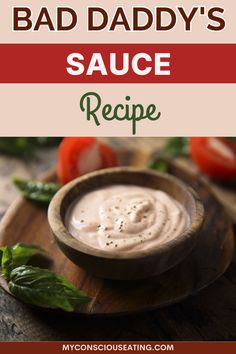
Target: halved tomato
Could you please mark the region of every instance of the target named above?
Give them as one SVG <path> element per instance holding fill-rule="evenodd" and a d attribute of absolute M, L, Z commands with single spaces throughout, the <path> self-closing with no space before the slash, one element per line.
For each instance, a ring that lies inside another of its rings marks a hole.
<path fill-rule="evenodd" d="M 99 142 L 96 138 L 92 137 L 67 137 L 63 139 L 63 140 L 59 148 L 58 154 L 57 171 L 58 178 L 61 183 L 64 184 L 84 174 L 100 169 L 104 168 L 117 166 L 117 159 L 116 154 L 113 149 L 109 146 L 105 144 Z"/>
<path fill-rule="evenodd" d="M 190 148 L 192 160 L 199 166 L 200 170 L 212 178 L 220 180 L 224 180 L 231 179 L 236 177 L 236 144 L 232 142 L 225 138 L 205 137 L 194 137 L 190 139 Z"/>

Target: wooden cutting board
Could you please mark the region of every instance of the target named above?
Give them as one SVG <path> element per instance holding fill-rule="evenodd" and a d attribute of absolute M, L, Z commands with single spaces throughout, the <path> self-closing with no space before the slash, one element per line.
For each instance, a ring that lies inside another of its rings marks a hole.
<path fill-rule="evenodd" d="M 224 209 L 216 200 L 208 185 L 195 174 L 179 167 L 175 164 L 170 164 L 170 172 L 191 185 L 200 195 L 206 208 L 206 218 L 199 242 L 191 254 L 181 263 L 167 272 L 157 277 L 145 281 L 131 282 L 111 281 L 95 278 L 73 264 L 64 256 L 57 246 L 49 230 L 46 210 L 20 197 L 16 201 L 11 207 L 2 221 L 0 228 L 0 245 L 10 245 L 20 242 L 32 243 L 44 248 L 53 261 L 50 265 L 50 269 L 64 275 L 78 287 L 84 290 L 92 297 L 92 301 L 87 305 L 83 305 L 77 312 L 87 315 L 100 315 L 123 314 L 143 311 L 165 306 L 181 300 L 207 286 L 221 275 L 226 269 L 231 261 L 233 250 L 233 234 L 231 222 L 226 215 Z M 124 154 L 124 164 L 146 166 L 148 154 Z M 48 180 L 56 179 L 54 173 L 47 175 Z"/>

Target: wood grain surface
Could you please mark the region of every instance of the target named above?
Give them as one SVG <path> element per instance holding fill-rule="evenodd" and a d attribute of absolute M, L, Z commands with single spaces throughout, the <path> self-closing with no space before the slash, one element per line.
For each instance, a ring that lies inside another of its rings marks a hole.
<path fill-rule="evenodd" d="M 227 272 L 208 288 L 202 291 L 197 295 L 178 304 L 163 309 L 137 315 L 103 319 L 95 318 L 89 319 L 82 316 L 71 317 L 65 314 L 52 316 L 39 310 L 32 309 L 20 303 L 0 290 L 0 340 L 146 340 L 236 340 L 236 260 L 234 254 L 234 259 Z M 49 155 L 45 153 L 41 160 L 31 164 L 16 162 L 19 172 L 15 167 L 15 161 L 7 159 L 0 161 L 0 165 L 3 176 L 0 185 L 3 180 L 9 188 L 3 189 L 2 196 L 4 201 L 1 205 L 3 212 L 10 200 L 9 195 L 13 196 L 14 192 L 10 187 L 9 178 L 12 174 L 27 174 L 35 176 L 39 171 L 46 170 L 53 162 L 53 152 L 49 160 Z M 122 160 L 126 164 L 132 163 L 143 165 L 146 161 L 148 155 L 161 144 L 161 140 L 156 138 L 151 140 L 143 139 L 113 139 L 112 143 L 118 148 Z M 220 217 L 220 213 L 211 220 L 216 223 Z M 132 151 L 140 151 L 139 158 Z"/>
<path fill-rule="evenodd" d="M 59 249 L 50 231 L 47 216 L 47 209 L 40 207 L 21 197 L 13 204 L 2 221 L 0 229 L 0 245 L 13 245 L 19 242 L 34 244 L 44 249 L 53 261 L 49 266 L 51 270 L 63 275 L 72 282 L 75 286 L 89 294 L 93 298 L 91 302 L 78 308 L 78 313 L 89 315 L 121 315 L 153 310 L 179 301 L 197 292 L 211 283 L 223 273 L 231 262 L 233 250 L 233 235 L 232 226 L 222 207 L 215 199 L 206 184 L 190 173 L 184 172 L 173 164 L 170 168 L 172 174 L 179 177 L 193 187 L 199 194 L 205 209 L 205 221 L 197 245 L 188 257 L 165 273 L 150 279 L 137 281 L 123 281 L 107 280 L 95 277 L 73 264 Z M 50 180 L 56 180 L 53 173 Z"/>

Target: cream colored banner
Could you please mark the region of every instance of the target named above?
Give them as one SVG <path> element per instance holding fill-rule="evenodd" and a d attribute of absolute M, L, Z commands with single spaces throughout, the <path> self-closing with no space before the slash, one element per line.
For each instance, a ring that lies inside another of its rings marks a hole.
<path fill-rule="evenodd" d="M 145 105 L 152 103 L 156 105 L 161 114 L 160 120 L 154 121 L 148 121 L 147 119 L 137 122 L 137 136 L 236 136 L 235 112 L 236 85 L 126 85 L 117 85 L 112 85 L 0 85 L 0 91 L 1 103 L 0 107 L 1 125 L 1 135 L 21 136 L 65 136 L 69 135 L 114 136 L 132 136 L 131 121 L 106 121 L 99 116 L 100 126 L 96 126 L 94 120 L 87 121 L 85 113 L 81 112 L 79 103 L 82 95 L 87 92 L 94 91 L 102 97 L 102 104 L 109 103 L 113 105 L 124 102 L 126 94 L 131 96 L 131 103 L 141 103 Z"/>
<path fill-rule="evenodd" d="M 83 1 L 71 0 L 64 1 L 58 0 L 29 1 L 25 0 L 18 1 L 14 0 L 0 0 L 0 43 L 44 43 L 48 42 L 53 43 L 97 43 L 101 42 L 110 43 L 120 43 L 124 42 L 133 43 L 235 43 L 236 37 L 236 23 L 235 19 L 236 7 L 236 2 L 233 0 L 184 0 L 180 1 L 172 0 L 151 0 L 147 1 L 137 0 L 133 1 L 121 0 L 120 1 L 96 0 Z M 87 6 L 97 6 L 102 7 L 108 11 L 110 16 L 109 23 L 111 21 L 117 6 L 123 6 L 128 17 L 131 21 L 132 6 L 136 6 L 147 7 L 153 11 L 158 6 L 168 6 L 174 8 L 182 5 L 189 14 L 193 6 L 205 6 L 206 11 L 213 7 L 224 7 L 226 12 L 222 15 L 226 21 L 226 28 L 220 32 L 213 32 L 205 29 L 209 21 L 206 16 L 195 15 L 192 23 L 193 27 L 192 32 L 184 32 L 184 24 L 179 16 L 177 20 L 176 28 L 170 31 L 164 32 L 157 32 L 152 28 L 143 32 L 125 32 L 122 28 L 118 28 L 115 32 L 109 32 L 107 28 L 102 31 L 90 33 L 87 30 Z M 38 32 L 12 32 L 13 24 L 12 8 L 15 6 L 21 7 L 26 6 L 32 8 L 32 20 L 34 25 L 42 5 L 47 7 L 54 22 L 56 19 L 56 10 L 57 6 L 61 6 L 72 7 L 78 14 L 78 26 L 69 32 L 49 32 L 47 27 L 43 28 Z"/>

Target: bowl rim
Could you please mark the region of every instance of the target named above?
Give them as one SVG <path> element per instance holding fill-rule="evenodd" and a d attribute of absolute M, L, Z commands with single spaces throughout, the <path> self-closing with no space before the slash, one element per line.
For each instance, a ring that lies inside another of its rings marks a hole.
<path fill-rule="evenodd" d="M 175 176 L 146 168 L 128 167 L 115 167 L 113 168 L 108 168 L 95 171 L 84 175 L 66 184 L 57 192 L 49 204 L 48 213 L 48 219 L 50 228 L 55 238 L 61 243 L 65 244 L 66 246 L 86 255 L 91 256 L 108 259 L 124 260 L 133 259 L 141 259 L 153 256 L 157 256 L 173 247 L 175 247 L 184 242 L 184 240 L 189 239 L 195 235 L 198 232 L 202 225 L 204 220 L 204 207 L 198 195 L 192 188 Z M 196 213 L 191 223 L 187 229 L 177 237 L 175 238 L 160 244 L 150 249 L 144 250 L 124 252 L 108 252 L 94 248 L 80 241 L 72 236 L 67 229 L 61 216 L 61 206 L 65 197 L 76 185 L 81 183 L 88 179 L 92 179 L 105 174 L 109 175 L 122 172 L 131 173 L 142 173 L 167 179 L 186 191 L 188 195 L 192 197 L 195 205 Z"/>

